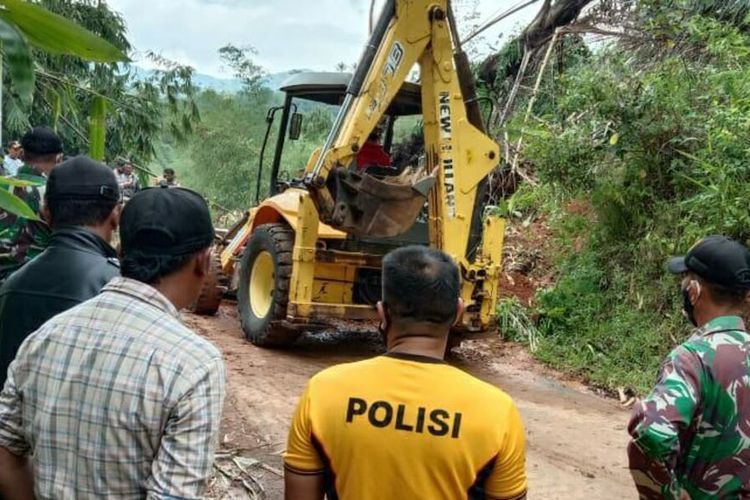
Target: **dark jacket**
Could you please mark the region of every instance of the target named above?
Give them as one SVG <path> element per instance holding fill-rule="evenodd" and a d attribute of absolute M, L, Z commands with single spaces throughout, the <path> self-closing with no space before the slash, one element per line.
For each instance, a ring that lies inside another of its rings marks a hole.
<path fill-rule="evenodd" d="M 11 275 L 0 289 L 0 390 L 5 381 L 8 368 L 23 341 L 50 318 L 98 294 L 102 287 L 119 274 L 119 266 L 114 249 L 100 237 L 87 229 L 76 227 L 67 227 L 53 232 L 49 247 L 35 259 Z"/>

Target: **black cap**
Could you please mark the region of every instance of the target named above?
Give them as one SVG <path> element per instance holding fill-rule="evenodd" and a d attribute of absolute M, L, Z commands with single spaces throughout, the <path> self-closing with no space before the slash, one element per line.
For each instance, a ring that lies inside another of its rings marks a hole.
<path fill-rule="evenodd" d="M 195 192 L 184 188 L 150 188 L 136 194 L 125 206 L 120 221 L 120 233 L 122 253 L 126 255 L 133 250 L 146 254 L 177 256 L 188 255 L 210 247 L 214 238 L 214 231 L 208 206 L 202 196 Z"/>
<path fill-rule="evenodd" d="M 60 164 L 51 171 L 46 187 L 45 196 L 51 200 L 100 200 L 117 201 L 120 197 L 119 186 L 114 173 L 110 168 L 86 156 L 77 156 Z"/>
<path fill-rule="evenodd" d="M 740 243 L 725 236 L 713 235 L 705 238 L 692 247 L 685 256 L 672 258 L 668 263 L 668 270 L 674 274 L 680 274 L 690 271 L 704 279 L 708 282 L 736 290 L 750 289 L 750 250 Z"/>
<path fill-rule="evenodd" d="M 23 136 L 21 143 L 25 153 L 27 153 L 39 156 L 63 153 L 63 148 L 62 143 L 56 133 L 51 128 L 44 126 L 34 128 Z"/>

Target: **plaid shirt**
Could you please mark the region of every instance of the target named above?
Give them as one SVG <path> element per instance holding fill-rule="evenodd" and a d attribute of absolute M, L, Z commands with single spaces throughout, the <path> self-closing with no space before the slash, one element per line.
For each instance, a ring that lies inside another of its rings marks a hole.
<path fill-rule="evenodd" d="M 124 278 L 116 278 L 105 287 L 100 295 L 53 318 L 25 341 L 9 370 L 8 379 L 0 397 L 0 445 L 16 455 L 32 455 L 36 498 L 196 498 L 202 496 L 206 480 L 211 470 L 223 403 L 225 372 L 220 352 L 181 323 L 176 308 L 155 289 L 142 283 Z"/>

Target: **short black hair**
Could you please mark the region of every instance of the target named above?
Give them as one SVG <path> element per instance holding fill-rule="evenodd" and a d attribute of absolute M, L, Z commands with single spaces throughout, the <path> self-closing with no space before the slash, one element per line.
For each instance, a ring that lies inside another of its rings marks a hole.
<path fill-rule="evenodd" d="M 33 160 L 50 157 L 54 157 L 63 152 L 62 143 L 54 130 L 46 126 L 34 127 L 22 137 L 21 144 L 24 150 L 24 155 L 27 160 Z"/>
<path fill-rule="evenodd" d="M 382 268 L 383 301 L 393 319 L 406 319 L 416 322 L 443 324 L 455 321 L 456 305 L 459 298 L 461 281 L 458 267 L 451 257 L 441 251 L 422 246 L 408 246 L 395 250 L 384 257 Z"/>
<path fill-rule="evenodd" d="M 57 154 L 53 153 L 49 154 L 36 154 L 32 152 L 28 151 L 24 149 L 23 156 L 24 160 L 28 162 L 37 161 L 53 161 L 57 158 Z"/>
<path fill-rule="evenodd" d="M 135 250 L 128 251 L 120 256 L 121 276 L 132 279 L 148 284 L 153 284 L 159 282 L 161 278 L 169 275 L 181 270 L 185 265 L 199 254 L 202 250 L 184 255 L 155 255 Z"/>
<path fill-rule="evenodd" d="M 175 170 L 172 168 L 165 168 L 163 172 L 165 174 L 169 173 L 170 174 L 175 174 Z"/>
<path fill-rule="evenodd" d="M 53 197 L 45 199 L 50 215 L 50 224 L 53 228 L 57 228 L 65 226 L 95 226 L 103 223 L 108 218 L 119 202 L 118 200 L 98 199 L 90 200 L 84 200 L 62 199 Z"/>

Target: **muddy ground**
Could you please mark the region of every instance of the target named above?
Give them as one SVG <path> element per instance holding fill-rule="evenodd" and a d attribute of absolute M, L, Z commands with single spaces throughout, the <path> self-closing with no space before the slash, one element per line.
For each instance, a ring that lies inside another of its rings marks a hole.
<path fill-rule="evenodd" d="M 528 439 L 529 499 L 567 499 L 634 498 L 625 458 L 627 412 L 615 401 L 599 397 L 578 384 L 565 380 L 534 362 L 522 348 L 493 339 L 469 342 L 459 349 L 451 362 L 474 375 L 507 391 L 515 400 L 524 418 Z M 228 375 L 228 387 L 216 474 L 210 485 L 210 495 L 219 498 L 252 498 L 253 494 L 270 499 L 282 498 L 282 454 L 285 444 L 287 430 L 298 396 L 311 375 L 332 364 L 362 359 L 378 354 L 382 349 L 374 332 L 365 330 L 335 333 L 317 337 L 305 337 L 293 351 L 275 351 L 256 348 L 243 339 L 233 303 L 224 304 L 217 317 L 209 318 L 186 315 L 187 323 L 217 345 L 224 353 Z"/>

